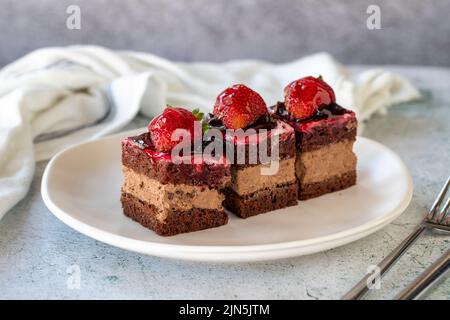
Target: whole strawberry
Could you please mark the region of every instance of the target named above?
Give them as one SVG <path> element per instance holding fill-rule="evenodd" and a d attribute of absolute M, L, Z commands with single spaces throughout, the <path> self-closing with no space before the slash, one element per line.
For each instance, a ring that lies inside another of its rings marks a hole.
<path fill-rule="evenodd" d="M 321 77 L 317 78 L 310 76 L 294 81 L 287 85 L 284 89 L 285 107 L 292 117 L 296 119 L 305 119 L 314 115 L 319 107 L 333 103 L 336 101 L 334 91 L 327 83 L 323 81 Z"/>
<path fill-rule="evenodd" d="M 242 84 L 236 84 L 226 89 L 221 93 L 218 96 L 215 103 L 213 112 L 214 116 L 221 120 L 226 128 L 233 129 L 237 129 L 244 128 L 252 124 L 261 116 L 268 114 L 268 110 L 265 102 L 259 94 Z"/>
<path fill-rule="evenodd" d="M 182 108 L 176 107 L 167 107 L 163 112 L 163 113 L 153 119 L 148 126 L 150 136 L 155 148 L 159 151 L 164 152 L 168 152 L 173 149 L 173 147 L 179 143 L 182 138 L 174 140 L 172 140 L 172 133 L 177 129 L 186 129 L 191 135 L 192 140 L 194 136 L 194 123 L 197 119 L 192 112 Z"/>

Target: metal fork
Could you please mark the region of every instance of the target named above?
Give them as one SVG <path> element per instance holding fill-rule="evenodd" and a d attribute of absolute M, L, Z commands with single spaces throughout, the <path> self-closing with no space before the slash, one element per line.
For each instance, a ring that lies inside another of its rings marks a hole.
<path fill-rule="evenodd" d="M 449 249 L 439 258 L 410 284 L 400 293 L 393 299 L 398 300 L 410 300 L 414 299 L 427 289 L 434 286 L 435 282 L 436 284 L 442 279 L 440 279 L 447 271 L 450 267 L 450 249 Z"/>
<path fill-rule="evenodd" d="M 404 240 L 387 256 L 378 264 L 381 278 L 390 268 L 403 254 L 425 230 L 438 230 L 446 232 L 450 231 L 450 195 L 445 201 L 446 195 L 450 188 L 450 175 L 445 184 L 439 193 L 430 210 L 424 219 L 411 233 L 408 237 Z M 342 300 L 353 300 L 362 298 L 366 294 L 369 289 L 368 285 L 370 281 L 368 280 L 374 275 L 370 274 L 367 274 L 347 293 L 343 296 Z"/>

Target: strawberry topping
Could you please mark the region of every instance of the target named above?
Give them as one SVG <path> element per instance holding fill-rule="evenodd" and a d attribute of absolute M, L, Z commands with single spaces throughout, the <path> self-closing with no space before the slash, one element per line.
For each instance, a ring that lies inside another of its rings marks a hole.
<path fill-rule="evenodd" d="M 244 128 L 252 124 L 260 117 L 269 113 L 265 102 L 259 94 L 242 84 L 237 84 L 226 89 L 218 95 L 214 107 L 214 116 L 221 120 L 226 128 L 233 129 L 237 129 Z"/>
<path fill-rule="evenodd" d="M 172 134 L 177 129 L 186 129 L 190 134 L 192 140 L 194 137 L 194 123 L 197 119 L 193 113 L 185 109 L 177 107 L 167 107 L 163 112 L 163 113 L 153 119 L 148 126 L 149 133 L 153 144 L 156 149 L 161 152 L 168 152 L 173 149 L 173 147 L 183 140 L 182 138 L 172 140 Z"/>
<path fill-rule="evenodd" d="M 334 91 L 327 83 L 323 81 L 321 77 L 317 78 L 310 76 L 294 81 L 287 85 L 284 90 L 285 103 L 286 109 L 294 119 L 306 119 L 313 116 L 321 106 L 325 106 L 336 102 Z"/>

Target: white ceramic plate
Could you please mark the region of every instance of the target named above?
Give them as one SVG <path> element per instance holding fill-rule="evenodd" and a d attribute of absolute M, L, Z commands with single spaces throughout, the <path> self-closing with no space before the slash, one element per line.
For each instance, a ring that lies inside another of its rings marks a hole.
<path fill-rule="evenodd" d="M 111 245 L 145 254 L 181 259 L 211 261 L 251 261 L 283 258 L 308 254 L 340 246 L 371 234 L 388 224 L 404 211 L 412 198 L 412 182 L 409 172 L 399 157 L 385 146 L 366 138 L 358 138 L 354 148 L 358 157 L 357 185 L 345 190 L 302 202 L 295 206 L 260 215 L 243 220 L 231 215 L 227 226 L 170 237 L 161 237 L 123 215 L 119 199 L 122 180 L 121 165 L 121 138 L 142 132 L 137 130 L 78 145 L 61 152 L 52 159 L 45 170 L 42 183 L 42 194 L 44 201 L 51 212 L 67 225 L 88 236 Z"/>

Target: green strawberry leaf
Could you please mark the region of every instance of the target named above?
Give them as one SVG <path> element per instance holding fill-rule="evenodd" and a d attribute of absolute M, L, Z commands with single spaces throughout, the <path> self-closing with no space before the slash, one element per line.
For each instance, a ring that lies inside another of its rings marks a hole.
<path fill-rule="evenodd" d="M 204 119 L 204 113 L 199 110 L 199 108 L 197 108 L 192 111 L 192 112 L 195 117 L 197 120 L 202 122 L 202 133 L 204 133 L 209 129 L 209 125 L 208 124 Z"/>
<path fill-rule="evenodd" d="M 209 130 L 209 127 L 208 123 L 207 123 L 203 121 L 202 124 L 202 132 L 204 133 Z"/>
<path fill-rule="evenodd" d="M 194 116 L 195 116 L 197 120 L 202 121 L 204 116 L 204 113 L 200 112 L 201 111 L 197 108 L 192 111 L 192 112 Z"/>

